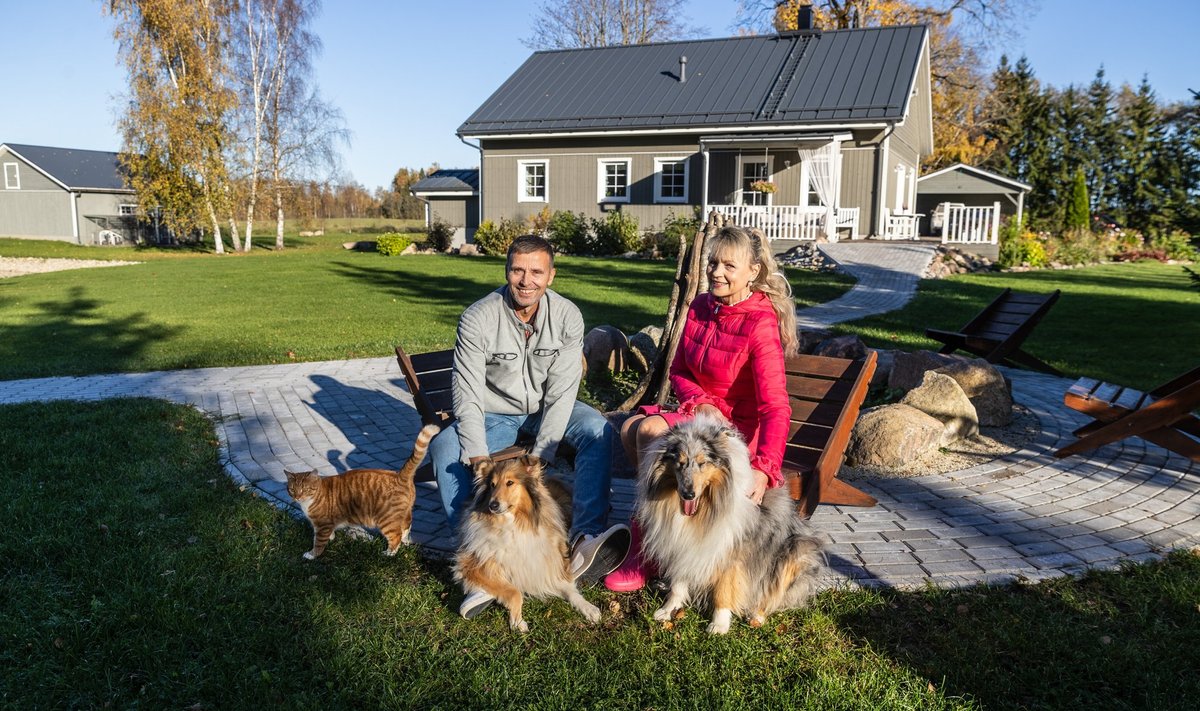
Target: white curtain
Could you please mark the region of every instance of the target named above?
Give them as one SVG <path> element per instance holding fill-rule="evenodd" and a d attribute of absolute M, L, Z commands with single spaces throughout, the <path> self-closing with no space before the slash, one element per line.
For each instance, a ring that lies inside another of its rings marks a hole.
<path fill-rule="evenodd" d="M 832 141 L 819 148 L 813 149 L 798 149 L 801 160 L 808 165 L 808 173 L 811 186 L 821 202 L 826 207 L 828 214 L 826 220 L 826 233 L 831 239 L 836 237 L 836 228 L 834 224 L 834 211 L 836 210 L 838 193 L 836 162 L 834 154 L 834 144 Z"/>

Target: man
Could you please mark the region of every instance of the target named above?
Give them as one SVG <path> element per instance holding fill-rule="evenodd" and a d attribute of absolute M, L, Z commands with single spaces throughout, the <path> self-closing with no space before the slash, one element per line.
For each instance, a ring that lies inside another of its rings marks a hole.
<path fill-rule="evenodd" d="M 518 236 L 507 252 L 507 284 L 470 306 L 462 315 L 457 331 L 452 384 L 453 407 L 457 420 L 435 438 L 429 447 L 442 501 L 451 526 L 457 529 L 463 507 L 469 503 L 473 480 L 470 468 L 493 452 L 513 444 L 522 433 L 534 437 L 530 453 L 552 463 L 560 441 L 565 441 L 576 450 L 570 558 L 572 577 L 593 583 L 620 565 L 628 551 L 631 533 L 622 523 L 606 529 L 609 500 L 613 431 L 599 411 L 575 399 L 582 375 L 583 319 L 577 306 L 549 288 L 555 275 L 552 245 L 537 235 Z M 471 619 L 493 601 L 486 593 L 473 593 L 463 602 L 459 613 Z"/>

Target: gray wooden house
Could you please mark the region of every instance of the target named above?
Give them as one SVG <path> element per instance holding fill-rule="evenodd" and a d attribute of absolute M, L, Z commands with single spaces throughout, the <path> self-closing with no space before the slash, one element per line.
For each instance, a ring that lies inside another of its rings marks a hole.
<path fill-rule="evenodd" d="M 917 176 L 921 157 L 932 151 L 928 32 L 924 25 L 830 31 L 804 30 L 773 35 L 536 52 L 459 127 L 457 134 L 480 148 L 479 219 L 524 218 L 547 207 L 598 216 L 611 209 L 631 212 L 645 230 L 657 226 L 671 213 L 720 210 L 739 223 L 759 226 L 773 239 L 811 239 L 849 236 L 915 237 Z"/>
<path fill-rule="evenodd" d="M 81 244 L 111 244 L 132 240 L 138 227 L 136 196 L 124 183 L 117 153 L 5 143 L 0 145 L 0 236 L 66 241 Z"/>
<path fill-rule="evenodd" d="M 427 228 L 437 219 L 456 228 L 452 241 L 452 246 L 459 246 L 472 237 L 479 223 L 479 171 L 475 169 L 440 169 L 413 184 L 409 193 L 425 202 L 425 224 Z"/>

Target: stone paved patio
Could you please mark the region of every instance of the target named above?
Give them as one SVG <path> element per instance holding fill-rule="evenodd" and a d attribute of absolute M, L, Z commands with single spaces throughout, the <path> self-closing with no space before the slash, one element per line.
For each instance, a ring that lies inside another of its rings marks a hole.
<path fill-rule="evenodd" d="M 830 564 L 826 585 L 950 586 L 1024 578 L 1034 580 L 1160 557 L 1166 550 L 1200 544 L 1200 465 L 1134 438 L 1088 454 L 1059 461 L 1050 454 L 1084 419 L 1061 404 L 1071 380 L 1008 369 L 1016 401 L 1029 408 L 1041 423 L 1041 434 L 1024 449 L 984 465 L 938 475 L 857 483 L 880 500 L 873 509 L 820 506 L 810 522 L 829 542 Z M 284 469 L 312 469 L 330 473 L 356 467 L 399 467 L 407 457 L 420 422 L 393 358 L 79 377 L 0 381 L 0 403 L 67 399 L 90 400 L 128 396 L 156 397 L 194 405 L 212 416 L 223 445 L 228 473 L 271 502 L 292 509 L 284 482 Z M 861 281 L 846 297 L 799 313 L 801 323 L 813 327 L 899 308 L 913 295 L 918 276 L 932 255 L 930 246 L 851 242 L 821 247 Z M 420 484 L 412 538 L 432 552 L 449 552 L 454 545 L 433 483 Z M 619 480 L 614 483 L 614 520 L 629 517 L 633 501 L 633 481 Z"/>

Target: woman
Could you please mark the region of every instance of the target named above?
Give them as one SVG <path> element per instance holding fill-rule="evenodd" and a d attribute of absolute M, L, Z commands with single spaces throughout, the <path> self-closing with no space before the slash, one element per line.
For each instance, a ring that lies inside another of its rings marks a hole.
<path fill-rule="evenodd" d="M 628 455 L 637 465 L 650 443 L 673 425 L 706 411 L 731 423 L 748 443 L 755 480 L 754 488 L 746 494 L 759 504 L 766 489 L 783 485 L 781 467 L 790 415 L 783 361 L 798 352 L 794 302 L 789 283 L 779 270 L 761 232 L 726 226 L 709 241 L 707 267 L 710 292 L 696 297 L 688 311 L 680 344 L 670 368 L 670 380 L 680 406 L 674 412 L 654 406 L 642 408 L 623 425 L 620 437 Z M 607 588 L 618 591 L 640 590 L 650 573 L 637 551 L 640 534 L 635 525 L 631 550 L 625 564 L 604 579 Z"/>

